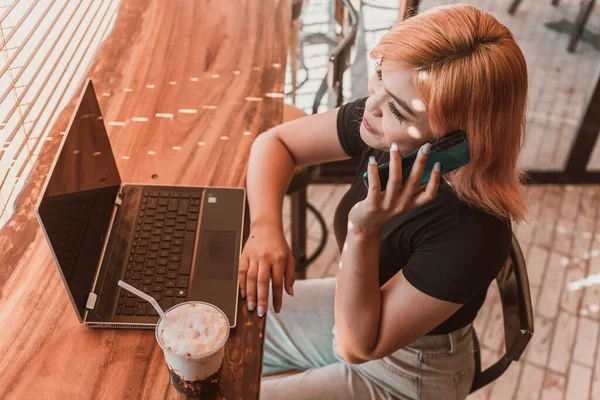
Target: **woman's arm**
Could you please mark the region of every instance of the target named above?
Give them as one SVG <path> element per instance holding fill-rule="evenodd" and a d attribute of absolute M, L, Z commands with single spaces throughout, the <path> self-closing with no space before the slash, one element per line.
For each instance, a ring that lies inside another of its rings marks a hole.
<path fill-rule="evenodd" d="M 253 144 L 250 155 L 247 176 L 248 198 L 251 214 L 251 221 L 253 225 L 264 222 L 281 227 L 281 211 L 284 197 L 296 167 L 318 164 L 329 161 L 335 161 L 349 158 L 342 148 L 337 135 L 336 124 L 338 109 L 327 112 L 296 119 L 275 127 L 257 137 Z"/>
<path fill-rule="evenodd" d="M 376 233 L 371 236 L 359 235 L 357 235 L 350 224 L 340 262 L 340 270 L 337 275 L 335 298 L 335 308 L 336 338 L 339 355 L 349 363 L 357 363 L 367 361 L 371 352 L 377 342 L 381 318 L 382 304 L 382 295 L 379 283 L 379 254 L 381 235 Z"/>
<path fill-rule="evenodd" d="M 250 236 L 243 250 L 239 271 L 239 278 L 241 297 L 247 297 L 248 310 L 252 311 L 257 308 L 259 316 L 263 315 L 267 308 L 270 282 L 272 280 L 274 308 L 278 313 L 282 305 L 284 277 L 286 291 L 293 296 L 294 268 L 294 261 L 284 236 L 282 222 L 282 211 L 283 199 L 296 167 L 350 158 L 343 149 L 337 134 L 337 119 L 338 109 L 326 113 L 304 117 L 280 125 L 260 135 L 252 145 L 247 176 L 247 185 L 251 224 Z"/>
<path fill-rule="evenodd" d="M 346 241 L 347 249 L 343 251 L 341 259 L 341 269 L 338 273 L 335 300 L 336 339 L 340 356 L 350 363 L 360 363 L 370 360 L 383 358 L 426 334 L 448 318 L 459 309 L 462 305 L 440 300 L 427 295 L 412 286 L 405 278 L 401 270 L 380 288 L 378 278 L 379 250 L 381 233 L 366 236 L 349 229 Z"/>

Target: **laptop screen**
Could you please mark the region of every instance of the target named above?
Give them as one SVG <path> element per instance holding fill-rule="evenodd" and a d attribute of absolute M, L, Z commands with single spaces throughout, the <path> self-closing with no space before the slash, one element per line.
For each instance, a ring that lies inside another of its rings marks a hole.
<path fill-rule="evenodd" d="M 91 80 L 88 80 L 68 128 L 54 166 L 51 170 L 47 185 L 38 209 L 39 216 L 57 260 L 59 267 L 81 320 L 84 314 L 87 298 L 92 287 L 121 181 Z"/>

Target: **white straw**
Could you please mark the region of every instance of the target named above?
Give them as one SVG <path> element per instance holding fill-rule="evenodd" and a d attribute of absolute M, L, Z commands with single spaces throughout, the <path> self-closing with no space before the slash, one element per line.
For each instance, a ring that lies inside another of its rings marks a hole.
<path fill-rule="evenodd" d="M 163 319 L 167 319 L 166 315 L 157 302 L 154 298 L 150 296 L 135 288 L 121 280 L 119 280 L 118 283 L 119 286 L 138 296 L 147 301 L 152 305 Z"/>

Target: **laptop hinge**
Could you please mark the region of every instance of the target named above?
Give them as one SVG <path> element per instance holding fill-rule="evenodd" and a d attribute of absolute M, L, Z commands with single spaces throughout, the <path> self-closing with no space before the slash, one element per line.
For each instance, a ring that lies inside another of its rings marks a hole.
<path fill-rule="evenodd" d="M 120 184 L 118 192 L 114 202 L 115 208 L 112 214 L 110 223 L 106 234 L 103 242 L 101 255 L 100 259 L 96 268 L 96 274 L 92 285 L 90 294 L 86 307 L 88 309 L 94 309 L 97 296 L 93 291 L 95 291 L 104 258 L 104 254 L 106 250 L 109 239 L 111 235 L 116 214 L 118 205 L 119 206 L 123 203 L 125 195 L 125 190 L 122 183 Z M 91 308 L 90 305 L 90 301 L 93 301 Z"/>
<path fill-rule="evenodd" d="M 96 304 L 97 296 L 95 293 L 91 292 L 90 292 L 88 297 L 86 305 L 86 309 L 94 310 Z"/>
<path fill-rule="evenodd" d="M 115 205 L 118 206 L 122 205 L 124 200 L 124 193 L 120 191 L 117 195 L 115 199 Z"/>

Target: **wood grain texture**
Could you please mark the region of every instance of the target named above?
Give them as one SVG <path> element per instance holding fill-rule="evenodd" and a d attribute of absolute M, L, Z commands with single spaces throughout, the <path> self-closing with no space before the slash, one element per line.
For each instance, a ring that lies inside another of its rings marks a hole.
<path fill-rule="evenodd" d="M 130 0 L 122 2 L 113 30 L 98 52 L 89 73 L 94 83 L 122 178 L 127 182 L 162 184 L 186 184 L 240 187 L 244 185 L 247 160 L 252 142 L 256 135 L 281 122 L 282 114 L 284 76 L 291 9 L 290 0 L 173 0 Z M 16 213 L 0 234 L 0 398 L 89 399 L 141 398 L 158 399 L 180 397 L 170 384 L 162 353 L 150 331 L 91 330 L 79 324 L 33 213 L 34 206 L 73 109 L 74 101 L 59 117 L 19 200 Z M 232 334 L 227 346 L 221 390 L 214 398 L 249 399 L 258 397 L 261 367 L 264 320 L 247 312 L 243 301 L 239 308 L 238 327 Z"/>

